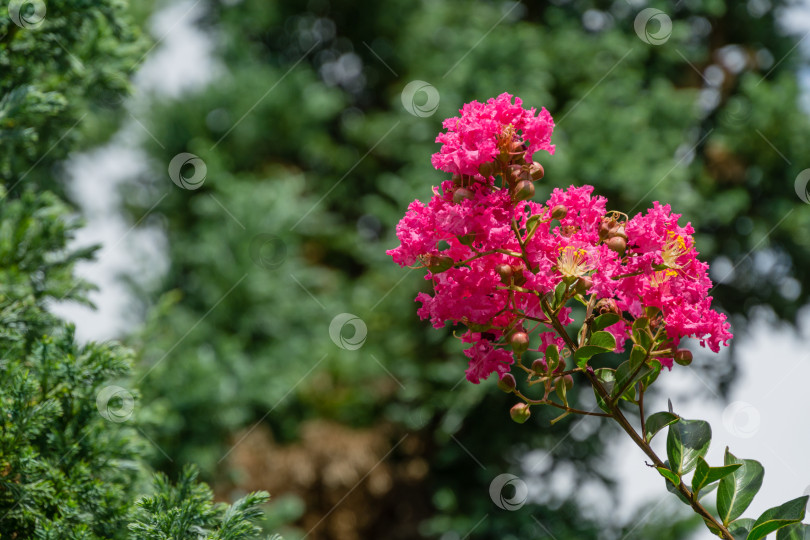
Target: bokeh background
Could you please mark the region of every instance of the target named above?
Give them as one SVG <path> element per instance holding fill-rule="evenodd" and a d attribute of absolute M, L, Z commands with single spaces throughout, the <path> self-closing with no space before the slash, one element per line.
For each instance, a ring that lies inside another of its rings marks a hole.
<path fill-rule="evenodd" d="M 550 427 L 553 410 L 534 415 L 526 425 L 514 425 L 507 415 L 512 402 L 489 381 L 477 387 L 465 381 L 460 342 L 418 320 L 413 297 L 428 286 L 418 271 L 400 270 L 384 253 L 396 244 L 393 228 L 413 198 L 427 199 L 443 176 L 429 165 L 442 120 L 468 101 L 513 92 L 529 106 L 546 107 L 557 121 L 555 156 L 540 158 L 547 172 L 536 198 L 571 184 L 591 184 L 617 208 L 633 215 L 657 200 L 668 202 L 697 228 L 697 247 L 712 266 L 715 303 L 730 316 L 737 339 L 720 356 L 697 350 L 694 364 L 665 373 L 652 407 L 664 408 L 668 397 L 683 416 L 708 419 L 715 429 L 711 459 L 728 446 L 739 456 L 761 460 L 768 474 L 751 514 L 804 493 L 809 487 L 806 386 L 810 373 L 808 299 L 810 285 L 809 112 L 807 61 L 810 10 L 806 3 L 771 0 L 666 2 L 558 0 L 553 2 L 188 0 L 137 3 L 127 8 L 151 38 L 139 61 L 125 67 L 133 82 L 117 73 L 107 74 L 119 87 L 92 98 L 95 107 L 81 125 L 94 147 L 55 160 L 56 186 L 86 220 L 74 245 L 102 244 L 98 260 L 80 265 L 80 274 L 101 287 L 90 296 L 97 310 L 63 302 L 52 309 L 76 322 L 80 340 L 122 340 L 136 350 L 136 375 L 129 383 L 140 395 L 133 420 L 151 444 L 151 465 L 175 477 L 185 463 L 196 462 L 222 501 L 262 488 L 273 495 L 265 525 L 290 539 L 539 538 L 704 538 L 708 535 L 613 427 L 594 418 L 569 418 Z M 529 489 L 529 498 L 519 510 L 503 510 L 490 496 L 491 481 L 502 473 L 515 474 Z M 69 58 L 80 40 L 55 47 L 67 71 L 84 68 Z M 589 408 L 593 398 L 584 391 L 572 399 Z"/>

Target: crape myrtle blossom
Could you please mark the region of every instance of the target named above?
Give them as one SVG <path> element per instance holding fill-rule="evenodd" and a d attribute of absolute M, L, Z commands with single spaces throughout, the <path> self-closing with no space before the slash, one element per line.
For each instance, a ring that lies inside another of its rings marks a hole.
<path fill-rule="evenodd" d="M 555 151 L 550 139 L 554 124 L 547 110 L 523 109 L 520 99 L 504 94 L 485 103 L 471 102 L 460 109 L 461 117 L 444 120 L 445 132 L 437 136 L 442 149 L 433 156 L 434 167 L 454 175 L 434 189 L 429 203 L 413 202 L 395 230 L 401 245 L 387 252 L 398 265 L 424 267 L 433 286 L 432 294 L 418 293 L 418 315 L 440 329 L 448 323 L 467 327 L 461 335 L 469 362 L 467 378 L 476 384 L 495 372 L 506 387 L 515 387 L 510 372 L 516 363 L 529 373 L 530 380 L 568 382 L 572 362 L 574 349 L 560 330 L 571 323 L 569 300 L 586 306 L 586 324 L 579 334 L 580 346 L 589 344 L 594 318 L 612 312 L 603 330 L 614 337 L 609 349 L 620 352 L 629 346 L 645 347 L 647 362 L 671 368 L 674 360 L 687 364 L 692 355 L 677 347 L 684 337 L 693 337 L 715 352 L 732 337 L 725 316 L 711 309 L 709 266 L 698 260 L 690 225 L 681 226 L 669 206 L 656 203 L 652 208 L 631 218 L 607 208 L 607 199 L 594 195 L 592 185 L 553 190 L 544 205 L 530 200 L 534 193 L 533 183 L 543 177 L 543 167 L 531 160 L 536 150 Z M 535 357 L 531 369 L 522 363 L 529 355 Z"/>
<path fill-rule="evenodd" d="M 432 156 L 432 164 L 438 169 L 450 173 L 472 175 L 478 174 L 480 165 L 491 162 L 500 155 L 518 151 L 526 161 L 530 161 L 533 154 L 540 149 L 554 154 L 554 145 L 549 144 L 554 125 L 553 120 L 549 112 L 544 107 L 538 113 L 535 108 L 523 109 L 521 98 L 513 98 L 509 93 L 504 93 L 496 98 L 491 98 L 484 104 L 474 101 L 464 105 L 460 112 L 462 117 L 454 117 L 444 120 L 443 126 L 447 131 L 438 135 L 435 142 L 443 144 L 441 150 Z"/>

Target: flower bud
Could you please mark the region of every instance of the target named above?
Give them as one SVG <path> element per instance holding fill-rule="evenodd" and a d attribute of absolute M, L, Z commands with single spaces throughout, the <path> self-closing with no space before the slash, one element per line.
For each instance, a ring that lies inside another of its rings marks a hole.
<path fill-rule="evenodd" d="M 522 354 L 528 349 L 529 345 L 529 339 L 528 335 L 524 332 L 515 332 L 510 339 L 510 343 L 514 352 L 518 354 Z"/>
<path fill-rule="evenodd" d="M 495 266 L 495 271 L 500 275 L 501 282 L 507 285 L 511 284 L 511 280 L 513 275 L 513 269 L 511 265 L 505 264 L 499 264 Z"/>
<path fill-rule="evenodd" d="M 544 175 L 544 169 L 542 165 L 538 163 L 534 162 L 529 166 L 529 173 L 532 179 L 536 181 L 542 179 Z"/>
<path fill-rule="evenodd" d="M 510 408 L 510 415 L 513 421 L 520 424 L 525 423 L 529 418 L 531 414 L 529 405 L 525 403 L 519 403 Z"/>
<path fill-rule="evenodd" d="M 531 368 L 533 372 L 537 375 L 544 375 L 547 371 L 548 367 L 546 361 L 541 358 L 533 360 Z"/>
<path fill-rule="evenodd" d="M 611 236 L 616 237 L 622 237 L 626 242 L 628 238 L 626 234 L 624 225 L 620 225 L 611 231 Z"/>
<path fill-rule="evenodd" d="M 570 374 L 563 376 L 563 379 L 566 389 L 570 391 L 573 386 L 573 378 Z"/>
<path fill-rule="evenodd" d="M 619 315 L 621 315 L 615 300 L 611 298 L 605 298 L 598 301 L 595 307 L 596 312 L 600 315 L 608 313 L 613 313 Z"/>
<path fill-rule="evenodd" d="M 678 364 L 683 366 L 687 366 L 691 364 L 693 357 L 692 353 L 687 349 L 680 349 L 676 351 L 674 357 L 674 361 Z"/>
<path fill-rule="evenodd" d="M 604 218 L 600 224 L 599 229 L 599 237 L 601 240 L 605 240 L 609 237 L 612 230 L 616 223 L 614 219 L 610 218 Z"/>
<path fill-rule="evenodd" d="M 486 162 L 481 164 L 478 169 L 479 174 L 486 178 L 488 178 L 492 176 L 495 170 L 494 164 L 490 162 Z"/>
<path fill-rule="evenodd" d="M 472 191 L 466 188 L 460 187 L 454 191 L 453 196 L 453 202 L 457 204 L 461 203 L 464 199 L 471 199 L 475 196 Z"/>
<path fill-rule="evenodd" d="M 607 244 L 608 248 L 617 253 L 621 256 L 623 256 L 626 250 L 627 244 L 626 240 L 620 236 L 615 236 L 608 239 Z"/>
<path fill-rule="evenodd" d="M 426 266 L 431 273 L 436 274 L 441 273 L 449 269 L 454 265 L 454 260 L 450 257 L 444 256 L 428 255 L 426 262 Z"/>
<path fill-rule="evenodd" d="M 567 214 L 567 207 L 563 205 L 557 205 L 552 208 L 551 213 L 551 218 L 559 220 L 563 219 Z"/>
<path fill-rule="evenodd" d="M 587 276 L 581 276 L 577 281 L 575 285 L 575 292 L 579 294 L 583 294 L 593 286 L 593 282 L 591 278 Z"/>
<path fill-rule="evenodd" d="M 461 235 L 457 237 L 459 241 L 462 245 L 469 246 L 474 242 L 476 237 L 476 232 L 472 232 L 465 235 Z"/>
<path fill-rule="evenodd" d="M 512 199 L 516 202 L 527 200 L 533 197 L 535 193 L 535 189 L 533 183 L 529 180 L 522 180 L 517 183 Z"/>
<path fill-rule="evenodd" d="M 503 391 L 507 393 L 511 393 L 515 389 L 516 385 L 516 381 L 514 377 L 511 373 L 506 373 L 498 380 L 498 388 Z"/>
<path fill-rule="evenodd" d="M 484 332 L 488 330 L 492 327 L 492 323 L 480 324 L 469 321 L 465 316 L 462 321 L 472 332 Z"/>
<path fill-rule="evenodd" d="M 521 265 L 512 266 L 513 272 L 513 278 L 515 286 L 521 286 L 525 284 L 527 280 L 526 276 L 524 274 L 525 266 Z"/>

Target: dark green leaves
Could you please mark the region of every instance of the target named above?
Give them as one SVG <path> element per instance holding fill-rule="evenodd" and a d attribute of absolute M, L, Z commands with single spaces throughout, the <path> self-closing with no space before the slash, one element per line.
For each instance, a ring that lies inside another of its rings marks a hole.
<path fill-rule="evenodd" d="M 652 439 L 661 429 L 678 421 L 680 419 L 676 414 L 668 412 L 658 412 L 651 415 L 646 419 L 645 426 L 645 431 L 644 435 L 645 441 L 649 443 Z"/>
<path fill-rule="evenodd" d="M 554 294 L 554 302 L 553 306 L 555 309 L 561 305 L 566 292 L 568 288 L 568 284 L 563 280 L 555 287 Z"/>
<path fill-rule="evenodd" d="M 735 471 L 743 465 L 739 464 L 732 464 L 719 467 L 710 467 L 703 457 L 698 457 L 697 464 L 694 475 L 692 479 L 692 490 L 697 495 L 702 488 L 727 476 Z"/>
<path fill-rule="evenodd" d="M 574 354 L 574 357 L 578 366 L 584 368 L 590 358 L 597 354 L 614 350 L 616 346 L 615 338 L 611 333 L 604 331 L 599 331 L 592 334 L 588 344 L 578 348 Z"/>
<path fill-rule="evenodd" d="M 810 540 L 810 525 L 799 523 L 794 523 L 778 530 L 776 537 L 776 540 Z"/>
<path fill-rule="evenodd" d="M 596 317 L 591 325 L 591 329 L 593 332 L 597 332 L 606 328 L 616 323 L 622 319 L 618 314 L 612 313 L 606 313 Z"/>
<path fill-rule="evenodd" d="M 705 456 L 711 440 L 711 427 L 707 422 L 700 420 L 689 420 L 681 419 L 680 421 L 671 425 L 669 429 L 667 441 L 667 454 L 673 470 L 680 474 L 688 473 L 696 466 L 698 458 Z"/>
<path fill-rule="evenodd" d="M 754 520 L 749 518 L 740 518 L 728 525 L 727 529 L 731 533 L 734 538 L 739 538 L 743 539 L 747 537 L 749 533 L 754 522 Z"/>
<path fill-rule="evenodd" d="M 781 528 L 801 521 L 804 517 L 809 496 L 805 495 L 787 502 L 779 506 L 766 510 L 754 523 L 746 540 L 759 540 L 763 538 L 768 534 Z"/>
<path fill-rule="evenodd" d="M 653 369 L 644 363 L 647 357 L 646 350 L 634 344 L 629 360 L 621 364 L 616 371 L 616 393 L 623 391 L 623 398 L 633 401 L 635 400 L 635 383 L 652 373 Z M 620 397 L 616 395 L 613 397 Z"/>
<path fill-rule="evenodd" d="M 546 349 L 545 353 L 546 363 L 549 371 L 556 369 L 559 364 L 559 352 L 557 346 L 554 344 L 550 344 Z"/>
<path fill-rule="evenodd" d="M 764 475 L 764 470 L 761 464 L 754 460 L 738 459 L 729 452 L 727 447 L 725 454 L 725 465 L 742 464 L 732 475 L 727 476 L 720 480 L 717 496 L 717 507 L 719 515 L 723 523 L 727 524 L 739 517 L 742 513 L 748 507 L 761 486 Z"/>
<path fill-rule="evenodd" d="M 652 337 L 649 328 L 649 319 L 646 317 L 640 317 L 633 322 L 632 329 L 633 339 L 635 343 L 649 351 L 652 344 Z"/>

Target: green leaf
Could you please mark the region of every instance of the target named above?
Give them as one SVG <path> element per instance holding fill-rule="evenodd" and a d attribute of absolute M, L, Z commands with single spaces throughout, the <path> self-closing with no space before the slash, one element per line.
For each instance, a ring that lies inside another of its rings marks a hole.
<path fill-rule="evenodd" d="M 546 359 L 546 364 L 549 370 L 552 371 L 559 365 L 559 352 L 556 344 L 550 344 L 547 348 L 545 353 Z"/>
<path fill-rule="evenodd" d="M 588 360 L 595 355 L 601 353 L 605 352 L 605 350 L 599 347 L 591 346 L 586 345 L 578 348 L 574 354 L 574 358 L 578 367 L 584 369 L 587 365 Z"/>
<path fill-rule="evenodd" d="M 594 355 L 614 350 L 616 346 L 615 338 L 611 333 L 604 331 L 600 331 L 592 334 L 587 345 L 578 348 L 574 354 L 574 357 L 578 367 L 583 368 L 587 365 L 587 361 Z"/>
<path fill-rule="evenodd" d="M 632 325 L 633 329 L 646 329 L 649 325 L 649 318 L 645 317 L 640 317 L 634 320 Z"/>
<path fill-rule="evenodd" d="M 683 502 L 688 505 L 692 503 L 679 491 L 677 486 L 670 481 L 665 479 L 665 485 L 667 490 L 675 495 Z M 671 470 L 670 466 L 669 461 L 665 461 L 664 464 L 666 469 Z"/>
<path fill-rule="evenodd" d="M 616 347 L 616 341 L 614 336 L 610 332 L 604 331 L 599 331 L 592 334 L 589 340 L 588 345 L 599 347 L 605 350 L 613 351 Z"/>
<path fill-rule="evenodd" d="M 728 531 L 736 538 L 746 538 L 750 531 L 752 526 L 753 526 L 754 520 L 749 518 L 741 518 L 734 521 L 727 526 Z"/>
<path fill-rule="evenodd" d="M 539 223 L 542 216 L 540 214 L 536 214 L 529 217 L 526 222 L 525 227 L 528 235 L 532 235 L 536 229 Z"/>
<path fill-rule="evenodd" d="M 633 330 L 633 335 L 635 343 L 636 343 L 645 349 L 648 350 L 652 347 L 652 340 L 650 336 L 646 330 Z"/>
<path fill-rule="evenodd" d="M 706 518 L 702 518 L 705 524 L 712 534 L 716 535 L 714 536 L 722 537 L 722 532 L 717 525 L 713 521 Z"/>
<path fill-rule="evenodd" d="M 746 540 L 759 540 L 763 538 L 768 534 L 781 528 L 799 522 L 804 518 L 808 499 L 810 496 L 804 495 L 776 507 L 771 508 L 767 510 L 755 521 Z"/>
<path fill-rule="evenodd" d="M 615 374 L 614 369 L 606 368 L 595 369 L 594 373 L 597 378 L 602 384 L 608 393 L 609 395 L 612 391 L 615 384 Z M 594 388 L 594 393 L 598 406 L 605 412 L 610 414 L 612 411 L 606 402 Z"/>
<path fill-rule="evenodd" d="M 597 332 L 614 324 L 621 320 L 621 318 L 618 314 L 612 313 L 606 313 L 596 317 L 591 325 L 591 329 L 593 332 Z"/>
<path fill-rule="evenodd" d="M 776 540 L 810 540 L 810 525 L 799 523 L 794 523 L 778 530 L 776 537 Z"/>
<path fill-rule="evenodd" d="M 680 483 L 680 479 L 677 474 L 670 470 L 664 467 L 655 467 L 661 475 L 677 487 Z"/>
<path fill-rule="evenodd" d="M 647 351 L 643 348 L 637 345 L 633 345 L 630 356 L 629 361 L 630 364 L 634 369 L 641 365 L 645 360 L 647 356 Z"/>
<path fill-rule="evenodd" d="M 568 406 L 567 397 L 567 389 L 565 385 L 564 377 L 559 377 L 555 382 L 555 391 L 557 395 L 560 399 L 564 405 Z"/>
<path fill-rule="evenodd" d="M 657 412 L 648 417 L 645 422 L 645 434 L 644 432 L 645 441 L 649 443 L 658 432 L 665 427 L 678 421 L 680 417 L 675 414 L 668 412 Z"/>
<path fill-rule="evenodd" d="M 704 456 L 708 450 L 711 439 L 711 427 L 707 422 L 700 420 L 688 420 L 683 419 L 669 426 L 667 441 L 667 454 L 673 469 L 681 475 L 689 472 L 696 466 L 698 458 Z"/>
<path fill-rule="evenodd" d="M 651 372 L 642 379 L 641 382 L 644 389 L 648 388 L 658 377 L 660 375 L 662 367 L 661 363 L 656 359 L 652 359 L 648 364 L 651 368 Z"/>
<path fill-rule="evenodd" d="M 726 447 L 724 462 L 728 465 L 739 463 L 743 465 L 731 475 L 727 476 L 720 480 L 717 496 L 717 510 L 724 524 L 727 524 L 740 516 L 750 504 L 761 486 L 764 475 L 764 469 L 760 463 L 754 460 L 739 459 L 732 455 Z"/>
<path fill-rule="evenodd" d="M 692 491 L 697 494 L 705 486 L 721 479 L 729 475 L 742 466 L 742 464 L 732 464 L 719 467 L 710 467 L 703 457 L 698 457 L 697 464 L 694 475 L 692 479 Z"/>
<path fill-rule="evenodd" d="M 567 290 L 568 285 L 565 281 L 561 281 L 556 287 L 554 293 L 554 309 L 560 306 L 563 298 Z"/>
<path fill-rule="evenodd" d="M 633 367 L 632 360 L 622 363 L 616 370 L 616 382 L 615 393 L 617 393 L 623 388 L 627 389 L 622 397 L 631 401 L 635 400 L 635 383 L 649 374 L 652 370 L 648 365 L 639 364 Z"/>
<path fill-rule="evenodd" d="M 646 317 L 640 317 L 633 322 L 632 331 L 635 342 L 646 350 L 650 350 L 652 343 L 652 339 L 649 333 L 649 319 Z"/>

